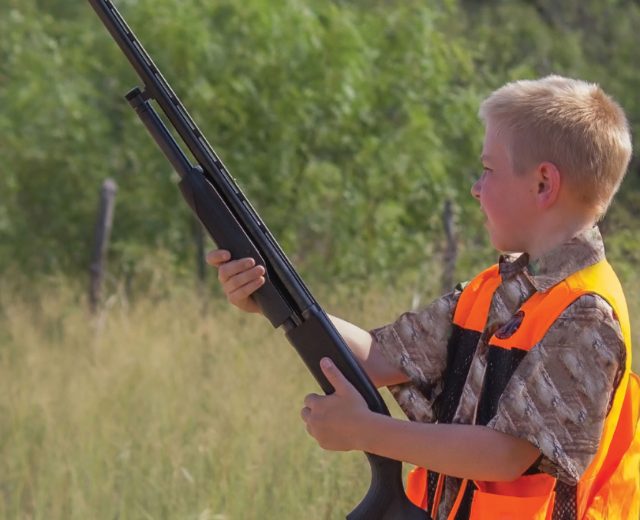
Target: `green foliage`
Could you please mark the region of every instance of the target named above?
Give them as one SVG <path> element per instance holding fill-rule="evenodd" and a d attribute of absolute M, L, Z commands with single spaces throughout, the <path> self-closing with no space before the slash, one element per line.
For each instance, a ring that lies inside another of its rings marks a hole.
<path fill-rule="evenodd" d="M 601 82 L 624 106 L 636 126 L 640 115 L 636 89 L 640 74 L 633 64 L 640 10 L 636 3 L 619 0 L 562 3 L 546 1 L 422 2 L 260 0 L 205 2 L 201 0 L 121 0 L 117 5 L 276 236 L 306 277 L 388 282 L 412 276 L 428 252 L 438 253 L 442 240 L 441 207 L 447 197 L 456 203 L 461 230 L 462 271 L 489 252 L 476 205 L 467 192 L 477 172 L 482 129 L 475 113 L 481 98 L 507 80 L 556 72 Z M 88 266 L 99 187 L 105 177 L 115 177 L 119 186 L 109 262 L 114 275 L 135 284 L 151 275 L 143 260 L 156 251 L 169 270 L 190 271 L 195 253 L 190 215 L 177 190 L 175 175 L 121 96 L 138 80 L 88 5 L 57 0 L 0 0 L 0 105 L 0 273 L 17 266 L 24 271 L 80 273 Z M 637 162 L 622 190 L 639 190 Z"/>

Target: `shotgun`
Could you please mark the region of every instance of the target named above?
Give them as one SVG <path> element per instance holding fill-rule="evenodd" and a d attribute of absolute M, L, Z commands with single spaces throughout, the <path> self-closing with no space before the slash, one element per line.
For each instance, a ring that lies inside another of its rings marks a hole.
<path fill-rule="evenodd" d="M 125 97 L 180 177 L 179 187 L 186 201 L 218 247 L 229 250 L 233 258 L 253 257 L 258 265 L 264 266 L 266 283 L 253 295 L 262 312 L 276 329 L 280 327 L 324 392 L 328 394 L 334 391 L 319 367 L 320 358 L 329 357 L 365 399 L 369 408 L 374 412 L 389 415 L 388 409 L 381 396 L 356 360 L 343 339 L 305 285 L 270 232 L 190 116 L 153 61 L 110 0 L 88 0 L 92 7 L 135 70 L 145 87 L 134 87 Z M 401 462 L 367 453 L 371 469 L 371 483 L 368 491 L 360 503 L 346 518 L 350 520 L 427 520 L 429 515 L 409 501 L 403 488 Z M 155 101 L 195 159 L 195 165 L 186 155 L 152 105 L 151 100 Z"/>

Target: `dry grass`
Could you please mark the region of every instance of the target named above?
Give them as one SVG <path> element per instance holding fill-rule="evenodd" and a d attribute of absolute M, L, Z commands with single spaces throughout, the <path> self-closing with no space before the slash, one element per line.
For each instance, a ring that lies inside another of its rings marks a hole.
<path fill-rule="evenodd" d="M 0 351 L 0 518 L 17 519 L 123 519 L 132 518 L 239 519 L 268 518 L 335 518 L 355 505 L 368 484 L 367 460 L 360 454 L 330 454 L 318 449 L 306 435 L 297 415 L 304 395 L 317 388 L 282 335 L 263 320 L 231 311 L 225 306 L 212 306 L 204 316 L 199 298 L 184 294 L 153 303 L 148 301 L 129 307 L 115 303 L 96 333 L 96 326 L 70 292 L 62 287 L 41 298 L 31 296 L 30 302 L 4 299 Z"/>
<path fill-rule="evenodd" d="M 84 301 L 65 283 L 52 283 L 33 293 L 18 293 L 4 285 L 0 290 L 0 519 L 191 519 L 195 520 L 273 518 L 340 518 L 354 507 L 368 487 L 369 468 L 361 453 L 335 454 L 321 451 L 307 436 L 298 416 L 303 395 L 318 388 L 279 331 L 274 331 L 265 320 L 235 312 L 224 303 L 209 302 L 206 312 L 200 299 L 190 292 L 179 292 L 129 305 L 115 297 L 100 323 L 89 318 Z M 342 296 L 329 298 L 330 310 L 369 327 L 394 318 L 411 296 L 376 295 L 354 310 Z M 640 307 L 637 296 L 629 301 L 633 316 L 638 316 Z M 635 342 L 640 343 L 636 325 Z"/>

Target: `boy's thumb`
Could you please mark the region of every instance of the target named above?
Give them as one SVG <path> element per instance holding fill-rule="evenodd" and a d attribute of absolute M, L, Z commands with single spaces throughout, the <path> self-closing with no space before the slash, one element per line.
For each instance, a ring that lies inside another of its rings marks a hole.
<path fill-rule="evenodd" d="M 330 359 L 325 357 L 321 359 L 320 364 L 321 369 L 328 381 L 335 389 L 336 393 L 343 394 L 350 391 L 355 391 L 354 387 L 351 384 Z"/>

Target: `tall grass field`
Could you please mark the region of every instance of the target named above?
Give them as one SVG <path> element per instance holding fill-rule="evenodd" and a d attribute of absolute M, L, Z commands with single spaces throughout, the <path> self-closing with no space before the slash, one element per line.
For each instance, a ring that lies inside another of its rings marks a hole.
<path fill-rule="evenodd" d="M 77 520 L 182 519 L 186 520 L 341 519 L 358 503 L 368 487 L 370 474 L 366 459 L 361 453 L 331 453 L 321 450 L 306 433 L 298 414 L 305 394 L 319 389 L 280 331 L 274 331 L 265 319 L 233 310 L 224 301 L 211 298 L 206 302 L 194 291 L 184 290 L 131 302 L 112 296 L 99 319 L 90 316 L 81 291 L 71 283 L 52 281 L 27 291 L 0 285 L 0 519 L 23 520 Z M 407 307 L 411 295 L 379 295 L 355 306 L 346 296 L 327 309 L 367 328 L 389 321 Z M 637 293 L 629 300 L 634 317 L 640 309 Z M 636 346 L 640 343 L 637 323 L 634 319 Z"/>

